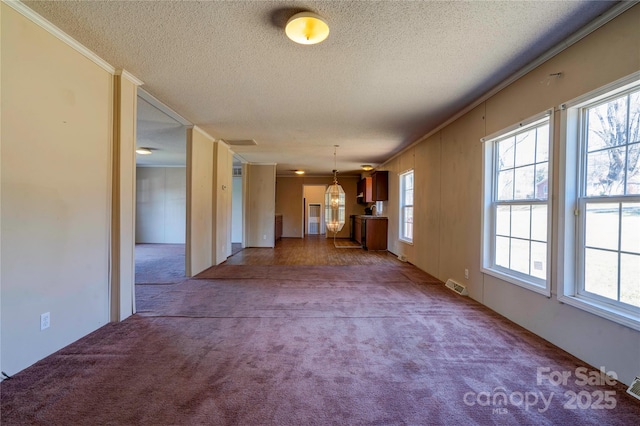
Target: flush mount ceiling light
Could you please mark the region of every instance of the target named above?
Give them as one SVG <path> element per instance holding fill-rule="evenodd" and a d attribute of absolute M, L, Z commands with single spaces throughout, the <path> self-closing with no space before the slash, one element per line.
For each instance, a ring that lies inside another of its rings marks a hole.
<path fill-rule="evenodd" d="M 294 174 L 301 175 L 305 174 L 305 171 L 303 170 L 295 170 L 294 172 L 296 173 Z"/>
<path fill-rule="evenodd" d="M 136 153 L 142 155 L 148 155 L 152 154 L 152 150 L 148 148 L 145 147 L 141 147 L 136 149 Z"/>
<path fill-rule="evenodd" d="M 361 166 L 362 170 L 367 171 L 371 171 L 373 168 L 373 166 L 369 165 L 363 165 Z"/>
<path fill-rule="evenodd" d="M 288 21 L 285 28 L 286 35 L 293 41 L 300 44 L 310 45 L 319 43 L 325 40 L 329 34 L 329 27 L 325 20 L 319 16 L 311 12 L 303 12 L 293 15 Z"/>

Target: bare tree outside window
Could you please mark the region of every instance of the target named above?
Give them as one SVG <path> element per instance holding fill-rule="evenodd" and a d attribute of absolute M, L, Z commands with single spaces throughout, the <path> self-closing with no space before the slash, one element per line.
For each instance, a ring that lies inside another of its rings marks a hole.
<path fill-rule="evenodd" d="M 584 230 L 585 245 L 583 254 L 584 290 L 595 295 L 640 308 L 640 202 L 638 198 L 640 191 L 640 91 L 635 91 L 585 109 L 586 129 L 586 144 L 584 148 L 585 171 L 583 176 Z"/>
<path fill-rule="evenodd" d="M 588 109 L 587 161 L 586 167 L 587 175 L 585 192 L 587 196 L 604 196 L 636 194 L 640 193 L 640 92 L 635 92 Z"/>

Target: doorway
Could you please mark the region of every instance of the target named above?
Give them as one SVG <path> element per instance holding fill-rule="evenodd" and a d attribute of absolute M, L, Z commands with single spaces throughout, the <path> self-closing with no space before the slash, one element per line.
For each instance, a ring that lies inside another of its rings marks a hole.
<path fill-rule="evenodd" d="M 303 200 L 304 204 L 303 209 L 303 223 L 304 235 L 325 235 L 326 233 L 324 222 L 324 197 L 327 186 L 325 185 L 303 185 Z"/>
<path fill-rule="evenodd" d="M 237 155 L 233 155 L 232 174 L 232 207 L 231 224 L 232 228 L 231 237 L 231 243 L 232 247 L 231 256 L 232 256 L 240 251 L 244 248 L 244 237 L 243 190 L 243 164 L 242 159 Z"/>
<path fill-rule="evenodd" d="M 143 90 L 138 88 L 136 131 L 136 148 L 146 147 L 152 152 L 147 155 L 136 154 L 135 231 L 135 284 L 165 284 L 181 282 L 185 279 L 186 262 L 185 255 L 186 225 L 186 136 L 187 122 Z"/>

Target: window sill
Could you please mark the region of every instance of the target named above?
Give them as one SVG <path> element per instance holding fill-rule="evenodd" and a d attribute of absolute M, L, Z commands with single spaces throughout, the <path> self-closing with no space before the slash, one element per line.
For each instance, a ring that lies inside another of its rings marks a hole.
<path fill-rule="evenodd" d="M 482 267 L 481 272 L 507 282 L 514 285 L 524 288 L 531 291 L 545 296 L 549 298 L 551 297 L 551 293 L 549 287 L 543 287 L 534 283 L 524 280 L 519 277 L 514 275 L 508 274 L 499 270 Z"/>
<path fill-rule="evenodd" d="M 638 331 L 640 331 L 640 321 L 637 314 L 628 311 L 622 308 L 618 308 L 614 306 L 592 299 L 586 297 L 576 296 L 558 295 L 558 301 L 560 302 L 580 309 Z"/>
<path fill-rule="evenodd" d="M 400 238 L 399 237 L 399 242 L 409 245 L 413 246 L 413 242 L 412 240 L 408 240 Z"/>

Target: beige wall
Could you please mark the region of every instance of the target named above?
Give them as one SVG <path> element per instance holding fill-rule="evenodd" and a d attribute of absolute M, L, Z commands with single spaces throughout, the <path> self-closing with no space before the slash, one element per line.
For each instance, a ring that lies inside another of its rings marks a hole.
<path fill-rule="evenodd" d="M 215 166 L 214 173 L 213 199 L 215 216 L 213 221 L 214 235 L 213 239 L 214 245 L 212 249 L 214 254 L 214 264 L 219 264 L 226 260 L 231 254 L 232 189 L 232 170 L 233 154 L 224 142 L 217 141 L 214 146 L 214 162 Z"/>
<path fill-rule="evenodd" d="M 186 167 L 138 167 L 136 171 L 136 226 L 135 231 L 136 243 L 185 243 L 186 211 Z"/>
<path fill-rule="evenodd" d="M 277 176 L 276 195 L 276 208 L 277 212 L 283 214 L 283 237 L 290 237 L 301 238 L 303 230 L 303 189 L 304 185 L 328 185 L 333 183 L 333 177 L 329 176 L 325 177 L 285 177 Z M 350 235 L 350 229 L 349 216 L 355 214 L 363 214 L 365 206 L 357 203 L 357 183 L 360 177 L 346 176 L 338 177 L 338 181 L 345 192 L 345 199 L 346 223 L 342 230 L 337 235 L 338 238 L 348 238 Z M 329 233 L 326 237 L 333 237 L 333 233 Z"/>
<path fill-rule="evenodd" d="M 214 140 L 196 127 L 187 130 L 187 223 L 185 252 L 186 256 L 186 276 L 193 276 L 212 266 L 213 254 L 212 250 L 214 238 L 213 207 L 213 176 Z"/>
<path fill-rule="evenodd" d="M 274 247 L 275 229 L 275 189 L 276 185 L 275 176 L 276 164 L 247 164 L 245 168 L 246 199 L 245 208 L 245 241 L 247 247 Z"/>
<path fill-rule="evenodd" d="M 468 286 L 470 296 L 498 312 L 596 367 L 603 366 L 616 372 L 623 382 L 628 383 L 640 372 L 640 333 L 631 329 L 573 307 L 559 303 L 556 298 L 557 282 L 552 282 L 553 297 L 549 298 L 480 273 L 482 150 L 480 138 L 623 77 L 640 69 L 640 5 L 631 9 L 504 89 L 471 111 L 422 142 L 384 164 L 381 169 L 390 171 L 390 198 L 386 208 L 390 216 L 389 249 L 394 253 L 407 255 L 411 262 L 442 280 L 452 278 Z M 411 167 L 413 158 L 415 164 L 415 211 L 414 246 L 398 242 L 398 173 Z M 557 230 L 558 212 L 556 202 L 553 207 L 554 226 Z M 559 113 L 555 112 L 557 141 L 559 134 Z M 559 145 L 556 141 L 553 148 L 554 156 L 558 159 Z M 549 74 L 561 72 L 563 76 L 550 78 Z M 464 278 L 464 268 L 469 270 L 469 280 Z M 559 170 L 557 161 L 553 173 L 557 176 Z M 553 189 L 557 195 L 557 179 Z M 552 269 L 558 267 L 554 259 Z"/>
<path fill-rule="evenodd" d="M 109 322 L 109 275 L 111 203 L 112 190 L 111 173 L 113 116 L 113 75 L 2 3 L 1 9 L 1 122 L 1 227 L 0 234 L 1 256 L 1 351 L 2 369 L 11 375 Z M 40 313 L 51 313 L 51 328 L 40 331 Z"/>

